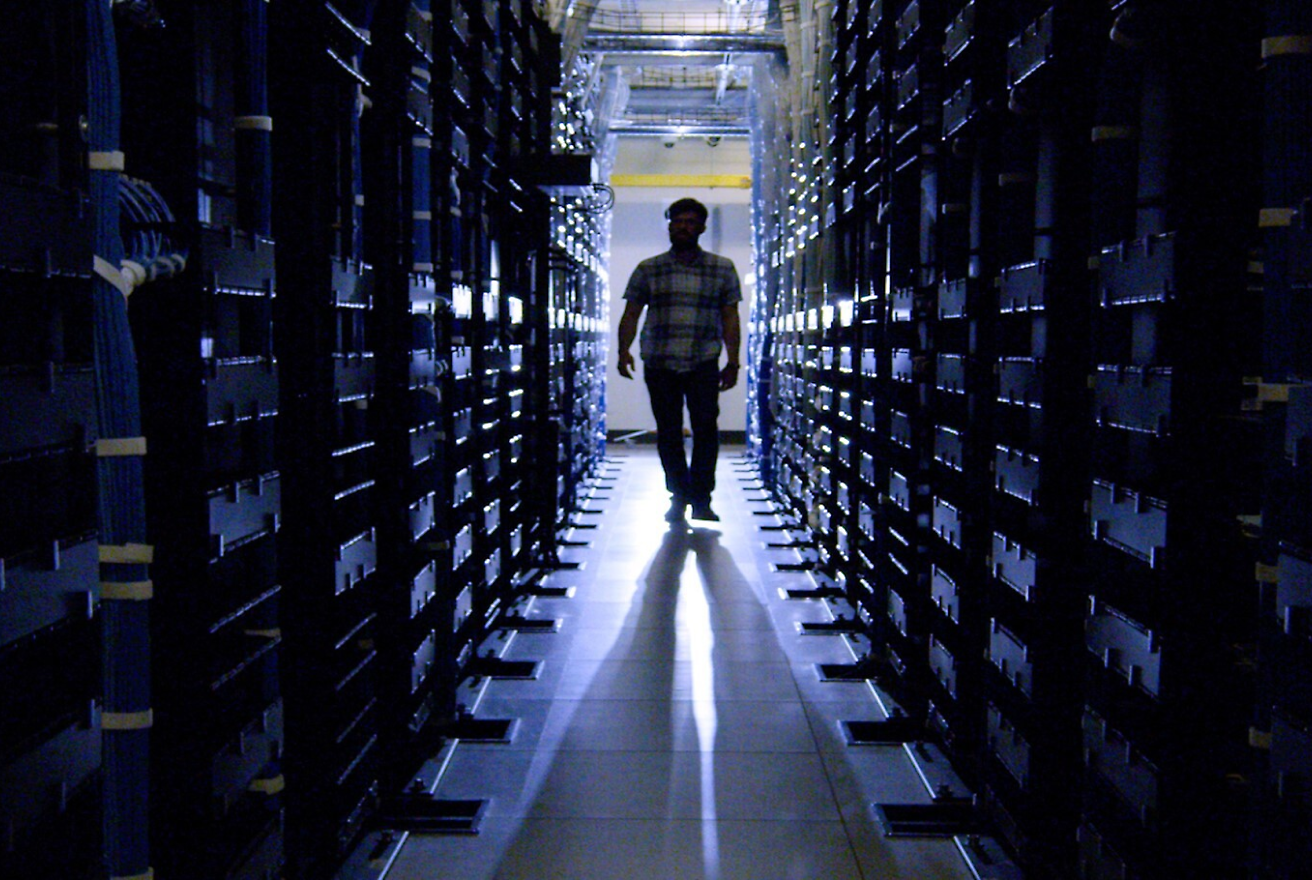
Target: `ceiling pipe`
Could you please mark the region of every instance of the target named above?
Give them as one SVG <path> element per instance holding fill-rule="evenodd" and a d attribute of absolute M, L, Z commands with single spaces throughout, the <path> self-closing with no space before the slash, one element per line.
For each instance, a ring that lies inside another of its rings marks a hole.
<path fill-rule="evenodd" d="M 611 128 L 611 134 L 623 137 L 652 136 L 743 138 L 750 137 L 750 129 L 748 125 L 706 124 L 635 124 L 616 121 Z"/>
<path fill-rule="evenodd" d="M 591 32 L 581 42 L 581 46 L 590 51 L 636 54 L 645 53 L 678 53 L 722 55 L 726 53 L 778 53 L 786 50 L 785 42 L 778 35 L 745 33 L 721 34 L 608 33 Z"/>

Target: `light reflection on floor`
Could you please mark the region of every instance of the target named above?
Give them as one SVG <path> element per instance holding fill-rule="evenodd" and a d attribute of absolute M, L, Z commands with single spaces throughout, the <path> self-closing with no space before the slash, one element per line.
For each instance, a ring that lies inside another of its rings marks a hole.
<path fill-rule="evenodd" d="M 797 636 L 795 623 L 827 616 L 818 603 L 780 599 L 779 588 L 804 585 L 805 575 L 775 572 L 770 563 L 788 560 L 792 551 L 768 550 L 740 483 L 732 453 L 722 457 L 715 505 L 725 521 L 668 530 L 662 518 L 667 502 L 654 449 L 622 447 L 611 451 L 615 481 L 579 536 L 592 546 L 568 551 L 586 562 L 582 571 L 553 574 L 553 583 L 576 587 L 574 598 L 538 600 L 531 615 L 561 619 L 559 634 L 517 636 L 506 659 L 544 661 L 538 681 L 494 681 L 477 709 L 478 717 L 518 717 L 521 725 L 512 744 L 461 744 L 438 790 L 443 798 L 488 798 L 486 817 L 476 836 L 411 836 L 386 880 L 846 880 L 966 880 L 969 875 L 949 843 L 937 840 L 888 840 L 876 829 L 868 807 L 873 800 L 924 802 L 928 798 L 900 750 L 847 748 L 841 740 L 839 721 L 882 717 L 863 685 L 819 683 L 813 664 L 852 660 L 841 638 Z"/>

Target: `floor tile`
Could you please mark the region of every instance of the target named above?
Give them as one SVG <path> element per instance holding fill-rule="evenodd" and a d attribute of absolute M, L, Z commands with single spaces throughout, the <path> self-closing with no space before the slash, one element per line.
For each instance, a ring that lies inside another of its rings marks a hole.
<path fill-rule="evenodd" d="M 582 524 L 560 556 L 582 567 L 550 571 L 538 585 L 574 588 L 571 597 L 537 597 L 525 609 L 525 617 L 560 621 L 556 633 L 515 633 L 505 659 L 542 661 L 537 680 L 494 680 L 484 690 L 476 718 L 516 718 L 515 738 L 508 744 L 459 743 L 439 784 L 439 796 L 488 801 L 480 834 L 410 837 L 385 880 L 542 880 L 548 878 L 618 880 L 966 880 L 969 874 L 949 841 L 888 839 L 877 826 L 871 807 L 874 802 L 924 802 L 928 796 L 901 748 L 847 746 L 839 722 L 883 717 L 866 684 L 820 682 L 816 663 L 851 663 L 856 652 L 843 637 L 799 635 L 799 622 L 831 620 L 829 608 L 815 600 L 786 598 L 779 590 L 816 585 L 806 572 L 777 570 L 777 563 L 798 561 L 796 550 L 766 545 L 792 538 L 791 533 L 760 529 L 778 516 L 757 516 L 736 457 L 723 457 L 715 503 L 725 521 L 671 529 L 660 519 L 668 502 L 654 448 L 623 448 L 604 466 L 610 480 L 586 502 L 601 513 L 574 517 Z"/>

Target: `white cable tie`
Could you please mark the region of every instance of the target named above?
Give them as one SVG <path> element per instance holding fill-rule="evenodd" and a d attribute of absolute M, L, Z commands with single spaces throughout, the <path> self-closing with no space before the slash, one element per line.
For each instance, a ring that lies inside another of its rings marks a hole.
<path fill-rule="evenodd" d="M 265 778 L 258 778 L 251 781 L 248 786 L 248 790 L 252 792 L 272 796 L 278 794 L 285 790 L 285 778 L 282 773 L 276 776 Z"/>
<path fill-rule="evenodd" d="M 102 599 L 112 601 L 147 601 L 153 598 L 153 582 L 148 580 L 135 582 L 101 582 L 100 586 Z"/>
<path fill-rule="evenodd" d="M 104 564 L 151 564 L 153 560 L 153 545 L 131 543 L 122 545 L 98 545 L 98 562 Z"/>
<path fill-rule="evenodd" d="M 153 277 L 153 273 L 148 271 L 145 266 L 138 262 L 126 258 L 122 261 L 121 276 L 130 289 L 134 289 Z"/>
<path fill-rule="evenodd" d="M 96 456 L 100 458 L 143 456 L 147 455 L 147 443 L 145 437 L 134 437 L 130 438 L 101 438 L 96 440 L 95 445 Z"/>
<path fill-rule="evenodd" d="M 101 730 L 118 731 L 129 731 L 150 729 L 153 725 L 153 709 L 148 709 L 138 712 L 102 712 L 101 717 Z"/>
<path fill-rule="evenodd" d="M 132 287 L 124 277 L 121 271 L 108 261 L 98 256 L 93 256 L 93 271 L 104 280 L 116 288 L 125 298 L 129 297 L 132 291 Z"/>
<path fill-rule="evenodd" d="M 116 876 L 109 879 L 111 880 L 155 880 L 155 875 L 153 867 L 149 868 L 143 873 L 127 876 Z"/>
<path fill-rule="evenodd" d="M 260 115 L 251 115 L 247 116 L 236 116 L 233 120 L 233 126 L 234 130 L 243 131 L 258 131 L 271 132 L 273 129 L 273 122 L 272 117 Z"/>
<path fill-rule="evenodd" d="M 428 69 L 416 66 L 411 66 L 411 74 L 417 79 L 421 79 L 430 84 L 432 80 L 432 74 Z"/>
<path fill-rule="evenodd" d="M 107 152 L 91 151 L 88 155 L 88 169 L 95 171 L 123 172 L 125 167 L 125 154 L 121 151 L 111 151 Z"/>

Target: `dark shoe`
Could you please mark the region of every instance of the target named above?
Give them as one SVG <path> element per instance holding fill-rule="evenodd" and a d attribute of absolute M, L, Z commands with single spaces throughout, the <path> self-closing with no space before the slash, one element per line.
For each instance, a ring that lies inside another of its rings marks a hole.
<path fill-rule="evenodd" d="M 712 509 L 708 500 L 704 502 L 697 502 L 692 504 L 691 518 L 696 520 L 715 521 L 719 521 L 720 518 Z"/>
<path fill-rule="evenodd" d="M 687 502 L 678 498 L 674 498 L 671 503 L 670 507 L 665 515 L 665 520 L 671 523 L 682 522 L 685 518 L 685 510 L 687 506 Z"/>

